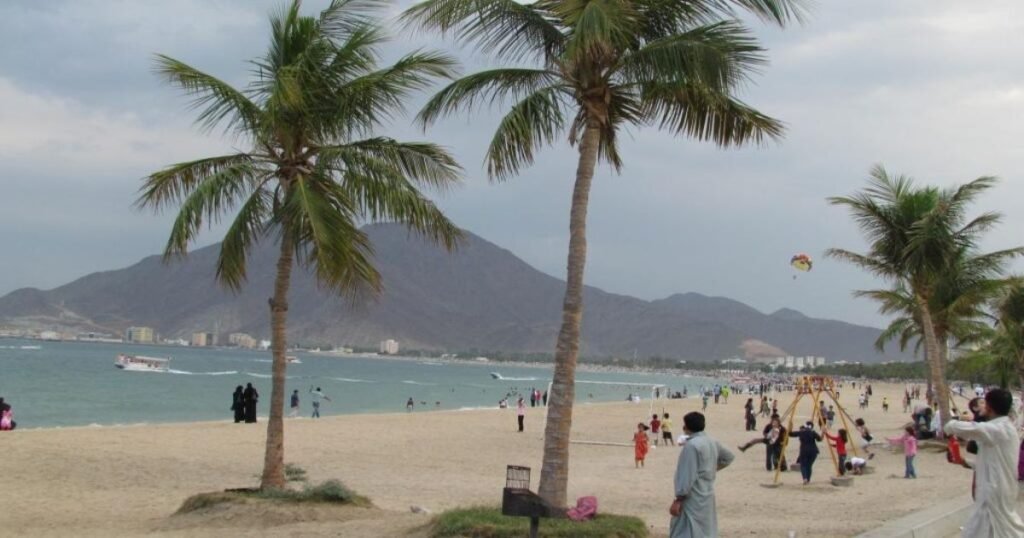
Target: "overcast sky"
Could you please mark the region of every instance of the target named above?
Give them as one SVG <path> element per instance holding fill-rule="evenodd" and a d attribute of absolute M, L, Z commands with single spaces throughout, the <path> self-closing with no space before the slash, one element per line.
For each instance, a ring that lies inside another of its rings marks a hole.
<path fill-rule="evenodd" d="M 967 2 L 927 0 L 859 0 L 855 2 L 819 1 L 806 24 L 783 30 L 753 24 L 772 61 L 741 96 L 748 102 L 788 124 L 785 141 L 760 148 L 725 150 L 651 130 L 633 130 L 622 138 L 623 174 L 599 168 L 590 200 L 586 283 L 608 290 L 650 299 L 691 291 L 734 298 L 767 312 L 786 306 L 814 316 L 879 326 L 885 323 L 870 302 L 849 297 L 852 289 L 879 285 L 861 271 L 821 257 L 828 247 L 863 248 L 858 232 L 843 210 L 827 205 L 824 198 L 860 189 L 873 163 L 942 187 L 991 174 L 1003 180 L 976 208 L 1004 212 L 1005 220 L 984 245 L 992 249 L 1024 244 L 1024 3 L 1014 0 Z M 121 268 L 162 250 L 172 217 L 136 211 L 131 207 L 142 177 L 167 164 L 229 150 L 233 141 L 201 134 L 192 125 L 186 99 L 152 75 L 153 54 L 165 53 L 241 86 L 246 81 L 248 60 L 262 54 L 268 34 L 267 13 L 282 0 L 68 1 L 4 0 L 0 10 L 0 295 L 21 287 L 52 288 L 94 271 Z M 509 250 L 541 270 L 564 279 L 569 206 L 576 155 L 565 143 L 546 150 L 535 165 L 510 182 L 492 185 L 483 174 L 483 152 L 497 122 L 495 113 L 449 120 L 422 134 L 402 119 L 384 133 L 401 138 L 427 138 L 450 146 L 467 170 L 464 187 L 437 199 L 457 224 Z M 814 270 L 795 279 L 787 261 L 795 252 L 806 252 L 816 259 Z M 397 33 L 389 57 L 423 43 L 423 39 Z M 462 54 L 467 71 L 490 65 L 489 59 Z M 307 1 L 304 9 L 312 15 L 327 2 Z M 217 241 L 215 230 L 201 244 Z"/>

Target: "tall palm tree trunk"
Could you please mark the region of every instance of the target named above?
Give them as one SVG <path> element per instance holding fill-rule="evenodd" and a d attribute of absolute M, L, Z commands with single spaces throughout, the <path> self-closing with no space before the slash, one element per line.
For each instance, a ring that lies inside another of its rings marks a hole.
<path fill-rule="evenodd" d="M 932 317 L 927 300 L 917 293 L 916 297 L 921 313 L 922 329 L 924 333 L 926 357 L 931 369 L 931 378 L 935 397 L 937 398 L 942 422 L 952 419 L 950 412 L 950 391 L 945 379 L 945 364 L 943 364 L 944 357 L 940 351 Z M 941 437 L 941 426 L 936 433 Z"/>
<path fill-rule="evenodd" d="M 288 303 L 287 298 L 292 267 L 294 245 L 287 231 L 282 234 L 273 298 L 269 301 L 270 305 L 272 330 L 272 387 L 270 409 L 267 432 L 264 467 L 261 482 L 261 489 L 283 489 L 285 485 L 284 464 L 284 441 L 283 416 L 286 374 L 286 336 Z"/>
<path fill-rule="evenodd" d="M 541 497 L 550 504 L 560 508 L 566 506 L 569 463 L 569 445 L 575 389 L 574 379 L 578 356 L 582 320 L 583 300 L 583 282 L 586 253 L 586 218 L 590 191 L 598 154 L 600 131 L 593 119 L 583 134 L 579 148 L 579 158 L 570 214 L 570 236 L 567 269 L 567 284 L 564 298 L 562 323 L 557 342 L 552 388 L 548 403 L 542 468 L 538 492 Z"/>

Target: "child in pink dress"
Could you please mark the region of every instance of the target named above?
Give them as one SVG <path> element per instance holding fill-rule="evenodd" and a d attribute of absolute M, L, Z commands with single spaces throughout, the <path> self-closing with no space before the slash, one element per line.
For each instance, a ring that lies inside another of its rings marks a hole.
<path fill-rule="evenodd" d="M 903 436 L 899 440 L 903 443 L 906 466 L 905 474 L 904 478 L 917 478 L 914 466 L 914 460 L 917 453 L 917 441 L 913 427 L 908 426 Z"/>

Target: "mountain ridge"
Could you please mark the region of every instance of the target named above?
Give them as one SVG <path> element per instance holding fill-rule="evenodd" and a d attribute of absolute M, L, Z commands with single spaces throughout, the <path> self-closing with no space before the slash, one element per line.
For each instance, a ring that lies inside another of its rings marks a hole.
<path fill-rule="evenodd" d="M 560 322 L 564 282 L 532 267 L 509 251 L 469 232 L 458 251 L 449 253 L 392 224 L 366 226 L 386 290 L 372 303 L 353 305 L 319 288 L 308 269 L 295 269 L 289 299 L 289 339 L 296 342 L 374 346 L 387 337 L 399 340 L 404 349 L 507 351 L 525 353 L 552 353 Z M 119 332 L 131 325 L 152 326 L 164 337 L 186 337 L 193 331 L 244 332 L 266 339 L 270 332 L 266 301 L 273 287 L 276 247 L 269 242 L 255 246 L 248 260 L 249 280 L 238 294 L 226 291 L 213 280 L 218 243 L 197 249 L 186 258 L 166 264 L 158 254 L 121 269 L 92 273 L 50 290 L 20 288 L 0 298 L 0 325 Z M 600 356 L 659 356 L 691 360 L 718 359 L 753 353 L 750 349 L 781 350 L 793 356 L 825 356 L 830 360 L 877 361 L 886 359 L 871 347 L 881 330 L 838 321 L 814 319 L 787 307 L 768 314 L 733 299 L 687 292 L 649 301 L 588 286 L 584 290 L 584 322 L 581 354 Z"/>

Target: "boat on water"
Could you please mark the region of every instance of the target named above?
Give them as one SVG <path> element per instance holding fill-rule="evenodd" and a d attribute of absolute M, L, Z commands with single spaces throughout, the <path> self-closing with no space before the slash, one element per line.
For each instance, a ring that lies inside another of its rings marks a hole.
<path fill-rule="evenodd" d="M 127 371 L 169 372 L 169 358 L 160 358 L 123 354 L 119 354 L 115 360 L 115 367 Z"/>
<path fill-rule="evenodd" d="M 297 357 L 295 356 L 286 356 L 286 363 L 289 364 L 301 364 L 302 361 Z"/>

